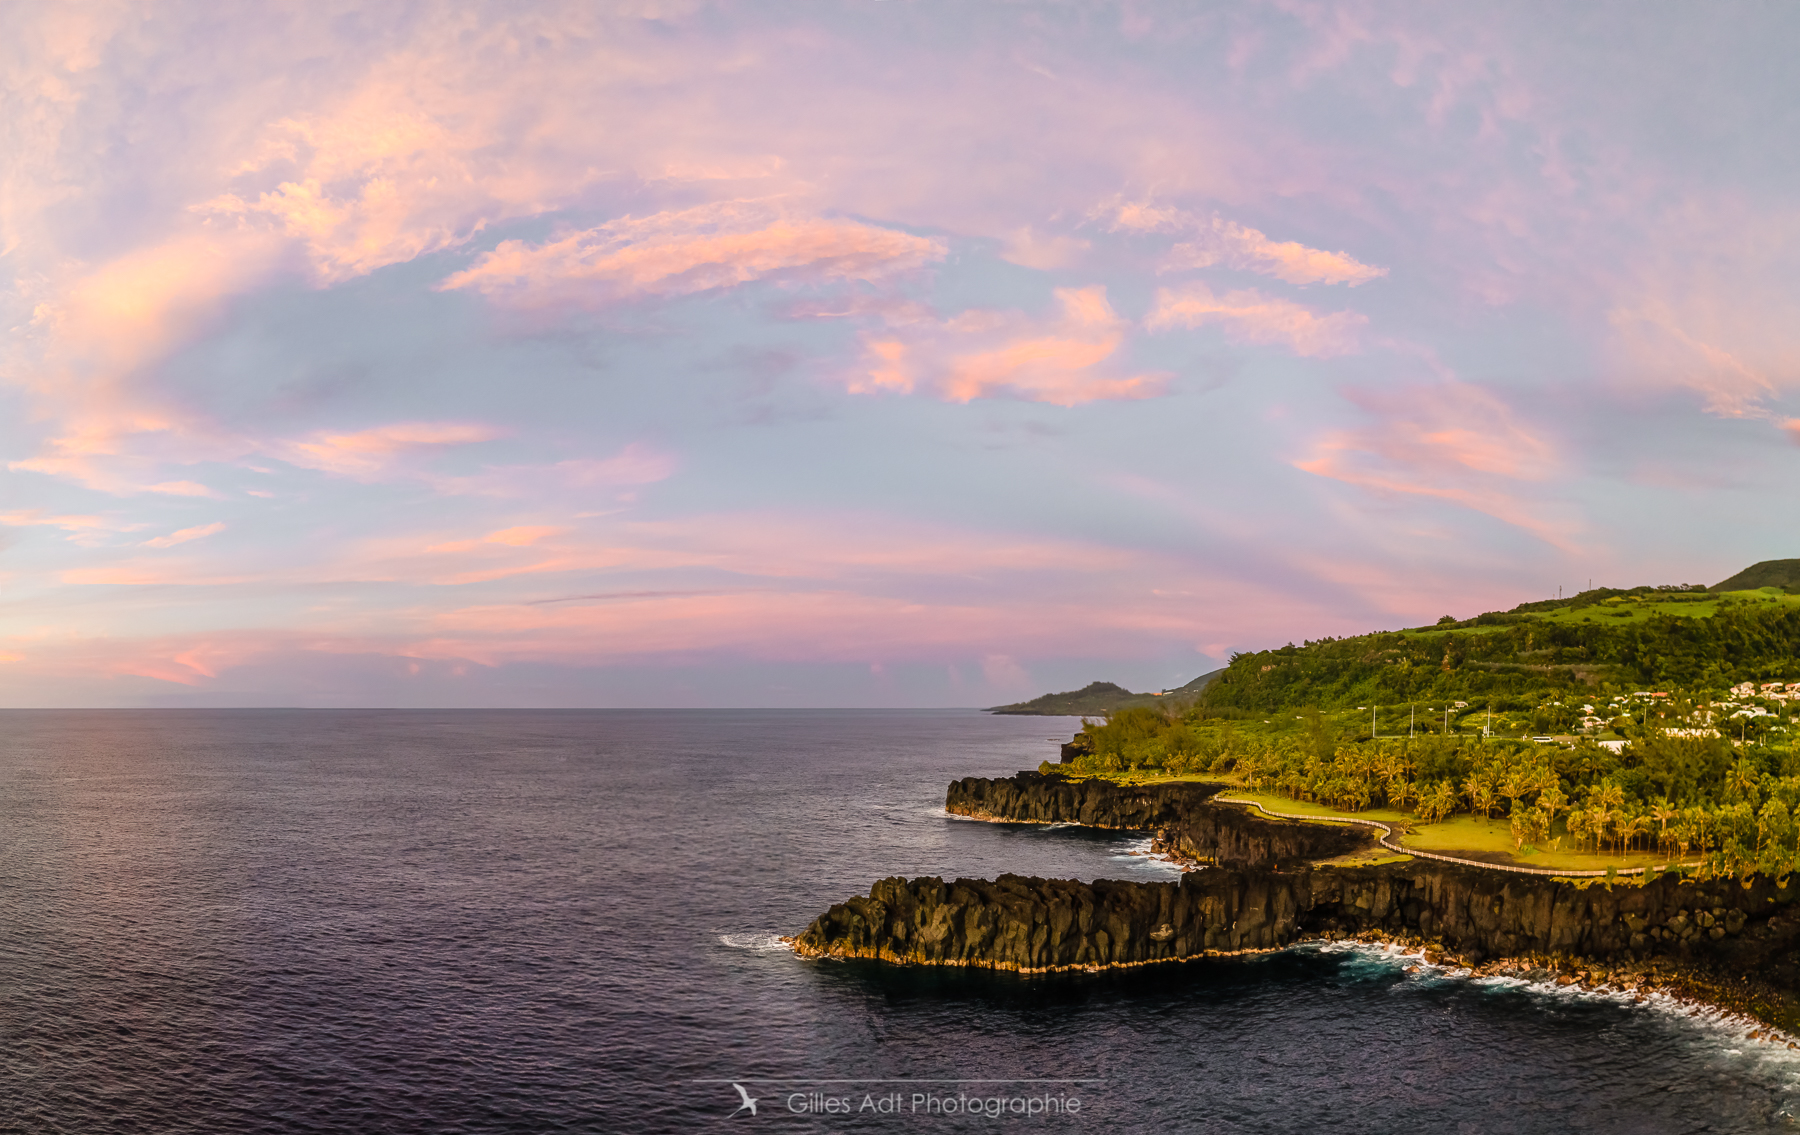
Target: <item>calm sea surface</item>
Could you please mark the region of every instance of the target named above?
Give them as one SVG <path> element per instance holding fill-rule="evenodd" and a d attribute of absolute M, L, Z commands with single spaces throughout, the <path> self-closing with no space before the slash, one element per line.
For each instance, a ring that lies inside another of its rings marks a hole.
<path fill-rule="evenodd" d="M 800 961 L 772 941 L 885 874 L 1170 878 L 1133 837 L 950 820 L 940 810 L 948 779 L 1035 767 L 1071 723 L 955 712 L 644 712 L 0 711 L 0 1130 L 27 1132 L 564 1132 L 1052 1130 L 1106 1132 L 1753 1132 L 1793 1130 L 1800 1097 L 1800 1054 L 1744 1041 L 1742 1028 L 1666 1006 L 1406 972 L 1410 962 L 1372 950 L 1303 948 L 1248 962 L 1201 962 L 1108 975 L 1039 979 Z M 1081 1104 L 1072 1115 L 944 1115 L 925 1106 L 961 1095 L 1010 1107 Z"/>

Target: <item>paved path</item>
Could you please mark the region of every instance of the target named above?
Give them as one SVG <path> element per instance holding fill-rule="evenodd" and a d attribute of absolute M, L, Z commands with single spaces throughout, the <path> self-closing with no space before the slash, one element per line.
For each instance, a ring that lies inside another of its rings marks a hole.
<path fill-rule="evenodd" d="M 1524 874 L 1572 877 L 1604 877 L 1610 873 L 1606 870 L 1564 870 L 1542 869 L 1484 862 L 1406 848 L 1395 842 L 1393 828 L 1385 823 L 1367 819 L 1309 814 L 1296 814 L 1273 812 L 1257 801 L 1235 799 L 1223 796 L 1213 796 L 1217 802 L 1252 806 L 1270 817 L 1287 819 L 1355 824 L 1379 829 L 1383 834 L 1377 838 L 1383 847 L 1403 855 L 1487 869 Z M 1613 870 L 1616 876 L 1643 875 L 1647 867 Z M 1658 870 L 1667 870 L 1667 864 Z"/>

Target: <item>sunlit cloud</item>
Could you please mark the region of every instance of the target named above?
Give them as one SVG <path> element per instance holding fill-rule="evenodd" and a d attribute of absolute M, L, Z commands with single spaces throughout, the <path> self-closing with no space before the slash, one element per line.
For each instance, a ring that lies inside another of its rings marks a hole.
<path fill-rule="evenodd" d="M 434 422 L 405 422 L 347 433 L 321 431 L 273 447 L 291 464 L 363 480 L 375 479 L 390 471 L 401 458 L 413 453 L 489 441 L 504 435 L 504 430 L 478 423 Z"/>
<path fill-rule="evenodd" d="M 1561 462 L 1550 440 L 1520 422 L 1509 406 L 1491 392 L 1470 384 L 1455 382 L 1393 391 L 1351 391 L 1350 399 L 1378 420 L 1362 429 L 1329 431 L 1314 444 L 1311 454 L 1293 463 L 1301 470 L 1354 485 L 1382 496 L 1438 499 L 1489 515 L 1560 548 L 1570 547 L 1575 530 L 1570 520 L 1546 504 L 1529 486 L 1549 481 L 1561 472 Z"/>
<path fill-rule="evenodd" d="M 1171 249 L 1158 269 L 1164 273 L 1220 266 L 1267 275 L 1291 284 L 1343 284 L 1354 287 L 1388 275 L 1388 269 L 1365 264 L 1344 252 L 1330 252 L 1291 241 L 1273 241 L 1260 231 L 1217 216 L 1201 217 L 1179 209 L 1142 203 L 1123 203 L 1112 212 L 1112 231 L 1170 233 L 1189 237 Z"/>
<path fill-rule="evenodd" d="M 1635 362 L 1650 373 L 1663 375 L 1704 395 L 1706 411 L 1725 418 L 1769 417 L 1765 400 L 1776 393 L 1776 386 L 1767 373 L 1725 347 L 1703 340 L 1679 325 L 1671 313 L 1659 307 L 1635 310 L 1619 309 L 1610 314 L 1613 327 L 1628 336 L 1626 344 Z"/>
<path fill-rule="evenodd" d="M 129 521 L 113 516 L 61 514 L 48 515 L 38 510 L 18 510 L 0 514 L 0 525 L 11 527 L 54 527 L 62 530 L 70 541 L 80 546 L 97 546 L 106 543 L 113 534 L 137 531 L 150 526 L 146 523 Z"/>
<path fill-rule="evenodd" d="M 919 268 L 945 256 L 945 242 L 849 220 L 787 215 L 775 202 L 733 201 L 642 217 L 627 217 L 535 246 L 516 240 L 506 241 L 439 285 L 446 289 L 472 288 L 496 302 L 516 307 L 599 306 L 641 296 L 674 296 L 737 285 L 772 277 L 813 282 L 870 281 Z"/>
<path fill-rule="evenodd" d="M 576 458 L 552 463 L 488 466 L 473 475 L 427 474 L 422 478 L 441 494 L 511 498 L 522 498 L 584 490 L 629 488 L 666 480 L 676 472 L 680 463 L 677 455 L 644 442 L 633 442 L 607 458 Z"/>
<path fill-rule="evenodd" d="M 1014 312 L 973 310 L 940 323 L 900 325 L 864 335 L 862 362 L 847 384 L 856 393 L 926 394 L 951 402 L 965 403 L 978 398 L 1013 398 L 1068 407 L 1099 400 L 1133 400 L 1159 396 L 1166 389 L 1168 374 L 1130 372 L 1116 359 L 1130 325 L 1112 311 L 1103 287 L 1056 290 L 1061 315 L 1041 322 Z"/>
<path fill-rule="evenodd" d="M 182 529 L 165 536 L 143 541 L 142 546 L 154 548 L 166 548 L 211 536 L 226 529 L 228 525 L 224 522 L 215 522 L 210 524 Z"/>
<path fill-rule="evenodd" d="M 1357 312 L 1319 313 L 1291 301 L 1246 289 L 1217 296 L 1204 284 L 1195 283 L 1174 289 L 1158 289 L 1154 308 L 1145 319 L 1147 328 L 1158 331 L 1216 325 L 1234 342 L 1282 346 L 1302 357 L 1328 358 L 1360 351 L 1360 334 L 1368 319 Z"/>

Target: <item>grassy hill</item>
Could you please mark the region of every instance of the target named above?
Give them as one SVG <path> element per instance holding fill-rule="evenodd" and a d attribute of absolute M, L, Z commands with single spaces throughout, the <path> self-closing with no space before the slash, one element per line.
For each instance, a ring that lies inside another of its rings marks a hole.
<path fill-rule="evenodd" d="M 1132 779 L 1200 776 L 1228 781 L 1297 809 L 1406 816 L 1414 846 L 1515 863 L 1602 866 L 1681 863 L 1710 874 L 1800 873 L 1800 702 L 1761 683 L 1800 683 L 1800 592 L 1779 584 L 1788 561 L 1773 561 L 1731 577 L 1732 589 L 1678 586 L 1601 589 L 1436 624 L 1238 654 L 1183 712 L 1168 713 L 1169 700 L 1118 708 L 1077 734 L 1060 767 L 1077 774 Z"/>
<path fill-rule="evenodd" d="M 1101 716 L 1131 707 L 1157 707 L 1186 708 L 1194 703 L 1210 683 L 1225 670 L 1221 669 L 1204 674 L 1180 687 L 1160 693 L 1134 693 L 1113 683 L 1096 681 L 1080 690 L 1043 695 L 1030 701 L 991 708 L 987 712 L 1004 715 Z"/>
<path fill-rule="evenodd" d="M 1003 715 L 1062 715 L 1067 716 L 1102 715 L 1131 706 L 1149 706 L 1160 700 L 1155 695 L 1135 693 L 1110 682 L 1096 681 L 1079 690 L 1047 694 L 1025 702 L 990 708 L 987 712 Z"/>
<path fill-rule="evenodd" d="M 1522 709 L 1560 698 L 1587 698 L 1608 686 L 1619 689 L 1672 688 L 1720 693 L 1740 681 L 1800 680 L 1800 596 L 1772 586 L 1726 592 L 1683 586 L 1592 590 L 1566 599 L 1539 601 L 1461 621 L 1447 616 L 1436 625 L 1339 639 L 1330 638 L 1237 656 L 1201 700 L 1207 707 L 1261 712 L 1308 707 L 1326 709 L 1420 701 L 1460 701 L 1502 709 Z"/>
<path fill-rule="evenodd" d="M 1719 592 L 1743 591 L 1772 587 L 1791 591 L 1800 589 L 1800 558 L 1762 561 L 1718 584 L 1711 590 Z"/>

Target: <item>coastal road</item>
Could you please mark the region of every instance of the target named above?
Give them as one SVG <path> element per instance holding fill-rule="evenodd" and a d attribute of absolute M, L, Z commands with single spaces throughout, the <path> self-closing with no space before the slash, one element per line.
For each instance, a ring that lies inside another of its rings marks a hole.
<path fill-rule="evenodd" d="M 1483 862 L 1407 848 L 1395 842 L 1393 828 L 1385 823 L 1368 819 L 1274 812 L 1256 801 L 1214 796 L 1215 802 L 1251 806 L 1269 817 L 1308 821 L 1355 824 L 1378 829 L 1382 834 L 1377 838 L 1383 847 L 1404 855 L 1493 870 L 1533 875 L 1572 877 L 1603 877 L 1609 875 L 1609 870 L 1553 870 Z M 1641 868 L 1613 869 L 1610 873 L 1616 876 L 1642 875 L 1648 868 Z M 1664 865 L 1656 870 L 1666 870 L 1672 865 Z M 1698 864 L 1683 864 L 1679 866 L 1694 866 Z"/>

